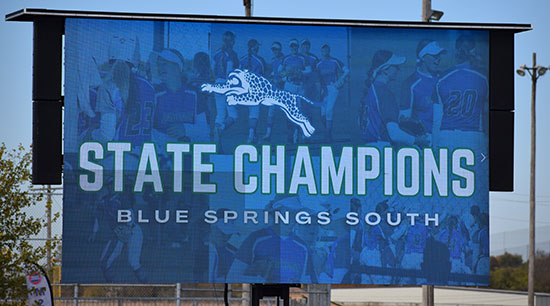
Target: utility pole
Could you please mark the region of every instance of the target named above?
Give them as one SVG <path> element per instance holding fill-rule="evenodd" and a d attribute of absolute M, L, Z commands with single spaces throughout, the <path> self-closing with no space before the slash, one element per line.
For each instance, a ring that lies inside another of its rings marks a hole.
<path fill-rule="evenodd" d="M 431 0 L 422 0 L 422 22 L 429 22 L 432 20 L 439 20 L 444 13 L 440 11 L 433 11 L 431 5 Z M 422 306 L 434 306 L 434 285 L 422 285 Z M 433 14 L 438 13 L 440 14 Z"/>
<path fill-rule="evenodd" d="M 528 306 L 534 306 L 535 264 L 535 210 L 536 206 L 535 199 L 535 192 L 536 148 L 536 86 L 538 78 L 546 73 L 546 72 L 550 67 L 544 67 L 536 64 L 536 53 L 533 53 L 532 57 L 533 61 L 533 67 L 528 67 L 524 64 L 516 71 L 518 75 L 525 76 L 527 71 L 531 78 L 531 132 L 530 177 L 530 184 L 529 207 L 530 211 L 529 220 L 529 253 L 528 276 Z"/>
<path fill-rule="evenodd" d="M 434 286 L 432 285 L 422 285 L 422 305 L 425 306 L 434 306 Z M 422 21 L 424 22 L 428 22 L 430 21 L 431 9 L 431 0 L 422 0 Z"/>

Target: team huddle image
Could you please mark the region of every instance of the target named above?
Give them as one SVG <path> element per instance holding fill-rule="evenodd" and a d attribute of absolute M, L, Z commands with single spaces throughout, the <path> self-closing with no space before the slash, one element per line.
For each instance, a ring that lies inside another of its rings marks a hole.
<path fill-rule="evenodd" d="M 279 283 L 487 285 L 489 281 L 488 82 L 489 33 L 484 31 L 391 29 L 360 27 L 79 19 L 67 18 L 65 41 L 65 93 L 63 282 L 79 283 L 86 274 L 86 282 L 143 283 L 191 282 L 201 283 Z"/>

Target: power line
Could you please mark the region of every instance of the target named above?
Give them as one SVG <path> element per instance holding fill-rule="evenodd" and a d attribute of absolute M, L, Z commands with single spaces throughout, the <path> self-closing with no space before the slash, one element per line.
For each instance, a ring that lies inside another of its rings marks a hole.
<path fill-rule="evenodd" d="M 497 198 L 492 199 L 496 201 L 512 202 L 517 203 L 528 204 L 528 200 L 517 200 L 511 199 Z M 550 206 L 550 200 L 541 201 L 537 200 L 536 203 L 536 205 L 546 206 Z M 546 204 L 547 203 L 549 204 Z"/>
<path fill-rule="evenodd" d="M 530 221 L 521 219 L 514 218 L 502 217 L 491 215 L 491 218 L 493 218 L 505 220 L 511 221 L 520 222 L 528 223 Z M 550 226 L 550 221 L 536 221 L 536 223 L 541 224 L 549 224 Z"/>

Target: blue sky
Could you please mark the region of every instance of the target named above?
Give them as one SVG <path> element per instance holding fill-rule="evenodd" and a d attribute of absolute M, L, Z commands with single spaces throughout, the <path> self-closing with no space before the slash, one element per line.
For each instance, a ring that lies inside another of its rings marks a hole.
<path fill-rule="evenodd" d="M 32 133 L 31 126 L 32 24 L 0 21 L 0 33 L 2 48 L 0 62 L 0 100 L 3 110 L 0 114 L 0 140 L 13 148 L 19 143 L 30 146 Z M 532 53 L 536 51 L 538 64 L 550 66 L 550 0 L 513 1 L 509 0 L 464 0 L 460 1 L 442 0 L 432 0 L 432 8 L 446 12 L 441 21 L 450 22 L 513 23 L 533 24 L 533 31 L 516 34 L 515 43 L 515 66 L 522 64 L 531 64 Z M 490 193 L 490 216 L 491 234 L 528 227 L 529 158 L 530 142 L 530 80 L 516 75 L 515 80 L 516 121 L 515 132 L 515 191 L 511 193 Z M 383 1 L 359 0 L 321 1 L 305 0 L 254 0 L 254 16 L 378 20 L 417 21 L 421 20 L 421 0 L 387 0 Z M 208 0 L 196 1 L 186 0 L 126 1 L 98 0 L 92 1 L 70 0 L 8 0 L 0 2 L 0 12 L 4 15 L 25 7 L 36 8 L 102 11 L 221 15 L 240 16 L 245 15 L 241 0 Z M 550 120 L 546 120 L 550 115 L 550 73 L 540 78 L 538 83 L 537 132 L 537 226 L 550 226 L 550 161 L 546 159 L 550 154 Z"/>

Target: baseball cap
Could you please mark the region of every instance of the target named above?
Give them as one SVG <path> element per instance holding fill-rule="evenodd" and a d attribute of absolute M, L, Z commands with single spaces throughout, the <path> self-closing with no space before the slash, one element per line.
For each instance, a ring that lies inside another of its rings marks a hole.
<path fill-rule="evenodd" d="M 274 49 L 274 48 L 280 50 L 282 49 L 282 46 L 280 42 L 276 41 L 274 43 L 273 41 L 271 48 Z"/>
<path fill-rule="evenodd" d="M 375 77 L 378 72 L 390 66 L 395 65 L 399 65 L 403 64 L 407 58 L 394 55 L 391 51 L 387 50 L 379 50 L 375 52 L 372 61 L 373 75 L 371 76 Z"/>
<path fill-rule="evenodd" d="M 436 41 L 430 40 L 426 40 L 428 41 L 421 41 L 417 49 L 417 58 L 421 59 L 424 55 L 428 54 L 432 55 L 436 55 L 447 52 L 444 48 L 440 47 L 438 43 Z"/>
<path fill-rule="evenodd" d="M 291 39 L 289 42 L 289 46 L 292 46 L 293 44 L 297 46 L 299 45 L 299 43 L 297 39 Z"/>
<path fill-rule="evenodd" d="M 303 39 L 301 42 L 301 44 L 311 44 L 309 40 L 307 39 Z"/>
<path fill-rule="evenodd" d="M 170 62 L 172 62 L 178 64 L 180 71 L 183 71 L 184 64 L 183 62 L 183 58 L 179 52 L 175 50 L 171 49 L 165 49 L 160 52 L 157 53 L 159 57 L 160 57 Z"/>

